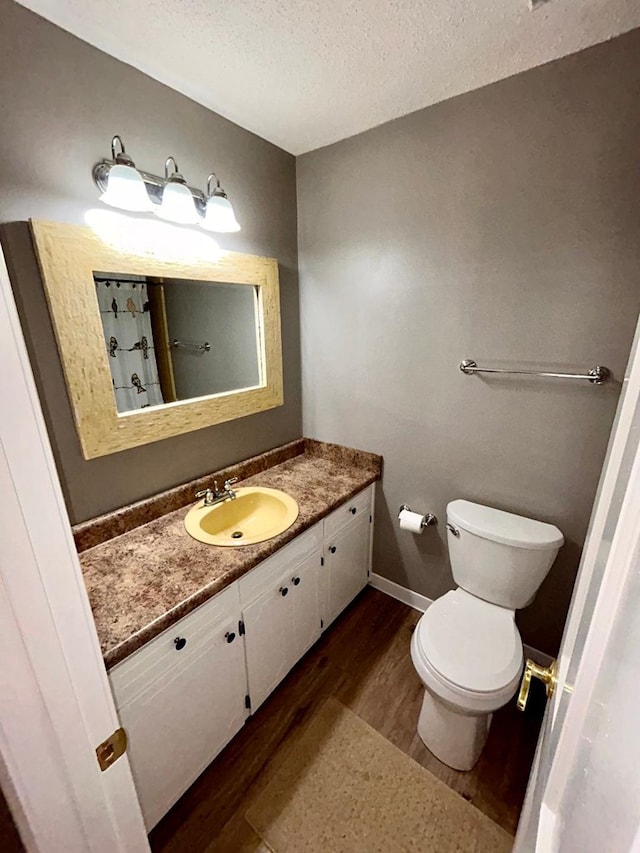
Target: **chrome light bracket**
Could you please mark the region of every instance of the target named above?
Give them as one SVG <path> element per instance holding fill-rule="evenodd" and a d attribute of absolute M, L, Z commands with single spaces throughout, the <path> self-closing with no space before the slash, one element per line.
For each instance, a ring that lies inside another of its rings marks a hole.
<path fill-rule="evenodd" d="M 171 179 L 160 176 L 137 169 L 144 182 L 148 194 L 151 201 L 159 206 L 162 200 L 162 192 Z M 105 159 L 98 162 L 93 168 L 93 179 L 96 186 L 101 193 L 106 192 L 109 173 L 112 167 L 123 160 L 111 160 Z M 206 206 L 206 198 L 204 193 L 199 189 L 186 184 L 191 193 L 199 213 L 203 216 Z"/>

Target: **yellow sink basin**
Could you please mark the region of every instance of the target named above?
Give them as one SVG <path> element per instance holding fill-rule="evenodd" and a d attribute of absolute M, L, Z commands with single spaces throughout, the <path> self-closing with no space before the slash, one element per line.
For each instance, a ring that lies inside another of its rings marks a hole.
<path fill-rule="evenodd" d="M 299 511 L 297 502 L 287 494 L 279 490 L 260 487 L 242 487 L 235 490 L 236 498 L 226 500 L 213 506 L 205 506 L 203 500 L 191 508 L 185 518 L 185 528 L 192 537 L 206 544 L 231 547 L 239 547 L 258 543 L 275 537 L 291 526 L 297 518 Z"/>

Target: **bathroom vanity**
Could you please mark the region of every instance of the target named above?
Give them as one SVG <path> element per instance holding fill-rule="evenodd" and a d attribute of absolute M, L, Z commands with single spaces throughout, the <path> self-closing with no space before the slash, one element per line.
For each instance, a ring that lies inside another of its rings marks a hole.
<path fill-rule="evenodd" d="M 128 752 L 147 828 L 154 825 L 233 736 L 331 622 L 366 584 L 370 566 L 374 482 L 381 476 L 381 457 L 308 439 L 299 440 L 74 527 L 74 535 L 94 619 L 120 720 L 129 740 Z M 161 251 L 138 238 L 122 241 L 103 229 L 34 220 L 30 222 L 78 436 L 85 460 L 107 455 L 281 406 L 284 400 L 277 259 L 210 249 L 174 257 L 168 243 Z M 191 506 L 197 493 L 204 496 L 203 505 Z M 238 479 L 238 495 L 227 487 Z"/>
<path fill-rule="evenodd" d="M 236 469 L 244 484 L 277 487 L 294 497 L 299 506 L 299 517 L 289 530 L 269 541 L 238 548 L 215 547 L 193 540 L 183 527 L 187 506 L 167 512 L 167 505 L 193 494 L 200 481 L 158 496 L 156 507 L 159 517 L 86 549 L 80 557 L 120 720 L 129 740 L 128 753 L 147 828 L 152 828 L 271 693 L 287 673 L 366 584 L 370 572 L 375 481 L 381 476 L 381 457 L 302 439 L 280 449 L 286 458 L 265 454 L 267 468 L 247 477 L 246 473 L 260 467 L 259 456 Z M 106 533 L 108 516 L 75 528 L 79 547 Z M 154 510 L 148 506 L 113 513 L 114 530 L 134 523 L 136 511 L 147 515 Z"/>

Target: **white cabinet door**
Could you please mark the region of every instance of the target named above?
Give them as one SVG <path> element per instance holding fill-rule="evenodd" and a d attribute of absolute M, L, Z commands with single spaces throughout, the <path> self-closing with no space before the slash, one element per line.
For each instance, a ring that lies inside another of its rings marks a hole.
<path fill-rule="evenodd" d="M 318 581 L 322 552 L 318 549 L 308 556 L 299 564 L 285 569 L 285 573 L 254 601 L 243 608 L 243 619 L 245 627 L 245 645 L 249 691 L 252 713 L 256 710 L 301 657 L 319 637 L 321 632 L 318 593 Z"/>
<path fill-rule="evenodd" d="M 247 673 L 252 713 L 257 709 L 294 664 L 293 649 L 289 634 L 291 630 L 291 578 L 288 571 L 280 580 L 275 583 L 253 602 L 243 608 L 243 619 L 245 627 L 245 644 Z"/>
<path fill-rule="evenodd" d="M 292 630 L 289 637 L 289 641 L 293 647 L 294 663 L 319 639 L 321 632 L 321 620 L 319 600 L 319 576 L 321 569 L 322 552 L 318 550 L 309 556 L 292 574 L 290 579 L 291 587 Z"/>
<path fill-rule="evenodd" d="M 128 753 L 147 829 L 152 828 L 242 726 L 245 719 L 246 678 L 242 640 L 239 636 L 237 614 L 235 620 L 229 617 L 213 626 L 209 642 L 204 646 L 200 645 L 193 656 L 185 655 L 184 664 L 178 664 L 119 710 L 120 721 L 127 733 L 129 741 Z M 188 644 L 183 651 L 188 652 Z"/>
<path fill-rule="evenodd" d="M 368 581 L 370 523 L 368 514 L 363 514 L 357 517 L 326 543 L 325 554 L 325 584 L 326 598 L 324 620 L 324 624 L 326 628 L 364 587 Z"/>

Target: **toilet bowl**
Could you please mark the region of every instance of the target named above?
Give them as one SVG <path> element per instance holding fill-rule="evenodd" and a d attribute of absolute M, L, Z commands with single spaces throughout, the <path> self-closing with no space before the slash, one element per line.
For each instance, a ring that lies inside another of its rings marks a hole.
<path fill-rule="evenodd" d="M 487 738 L 493 713 L 507 703 L 517 690 L 523 664 L 522 642 L 515 621 L 515 610 L 530 603 L 549 570 L 563 541 L 561 532 L 554 526 L 458 499 L 447 506 L 449 548 L 454 579 L 460 585 L 433 602 L 416 625 L 411 644 L 411 658 L 425 689 L 417 732 L 432 753 L 444 763 L 457 770 L 470 770 L 479 758 Z"/>
<path fill-rule="evenodd" d="M 412 638 L 411 649 L 412 660 L 426 690 L 418 723 L 418 732 L 425 745 L 444 763 L 458 770 L 469 770 L 475 765 L 485 743 L 493 713 L 509 701 L 517 689 L 523 665 L 522 642 L 514 621 L 514 612 L 480 600 L 460 588 L 441 597 L 430 606 L 417 625 Z"/>

